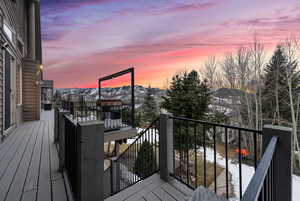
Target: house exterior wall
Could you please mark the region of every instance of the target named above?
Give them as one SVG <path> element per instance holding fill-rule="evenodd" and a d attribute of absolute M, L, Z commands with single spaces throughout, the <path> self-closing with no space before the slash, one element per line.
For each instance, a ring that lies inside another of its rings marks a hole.
<path fill-rule="evenodd" d="M 20 123 L 25 120 L 38 120 L 39 118 L 40 107 L 39 103 L 40 95 L 40 82 L 42 73 L 41 64 L 41 48 L 40 25 L 35 23 L 40 23 L 39 14 L 39 1 L 35 0 L 23 0 L 19 1 L 5 0 L 1 0 L 0 3 L 0 80 L 0 134 L 6 134 L 7 128 L 5 124 L 6 115 L 8 110 L 5 106 L 5 100 L 9 100 L 11 105 L 10 110 L 10 124 L 12 127 Z M 10 93 L 9 97 L 5 95 L 4 88 L 6 82 L 5 77 L 5 66 L 6 62 L 11 62 L 11 76 Z M 9 52 L 12 61 L 5 61 L 4 52 Z M 33 51 L 36 52 L 34 57 L 30 56 L 29 53 Z M 34 32 L 30 32 L 29 28 L 33 28 Z M 7 33 L 7 27 L 12 31 Z M 29 45 L 34 43 L 34 48 Z M 35 9 L 30 9 L 30 7 Z"/>

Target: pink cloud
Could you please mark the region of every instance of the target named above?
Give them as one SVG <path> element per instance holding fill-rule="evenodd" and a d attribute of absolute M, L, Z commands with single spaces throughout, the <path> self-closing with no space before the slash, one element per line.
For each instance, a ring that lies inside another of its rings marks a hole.
<path fill-rule="evenodd" d="M 96 87 L 98 78 L 132 66 L 136 68 L 136 84 L 151 85 L 155 87 L 162 87 L 168 78 L 181 69 L 190 68 L 200 68 L 203 61 L 210 55 L 221 56 L 228 52 L 233 52 L 241 45 L 250 45 L 255 34 L 265 44 L 267 51 L 271 51 L 274 46 L 292 32 L 299 33 L 300 18 L 296 11 L 289 13 L 283 12 L 277 15 L 271 10 L 264 15 L 237 17 L 232 19 L 224 14 L 224 19 L 217 19 L 208 22 L 198 16 L 199 21 L 194 11 L 210 8 L 214 5 L 191 3 L 172 7 L 166 12 L 153 15 L 143 14 L 118 17 L 104 20 L 100 19 L 90 25 L 79 27 L 65 35 L 54 40 L 44 41 L 45 74 L 46 78 L 55 80 L 55 87 Z M 120 81 L 112 84 L 113 85 L 120 83 L 124 85 L 127 81 Z M 186 17 L 177 14 L 186 11 Z"/>

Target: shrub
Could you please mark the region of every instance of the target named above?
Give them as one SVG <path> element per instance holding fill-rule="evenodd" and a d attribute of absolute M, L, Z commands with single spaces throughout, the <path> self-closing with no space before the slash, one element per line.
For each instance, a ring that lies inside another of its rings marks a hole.
<path fill-rule="evenodd" d="M 148 141 L 144 141 L 146 142 L 143 142 L 138 152 L 137 158 L 134 165 L 134 173 L 138 175 L 139 177 L 144 178 L 151 175 L 156 169 L 157 168 L 156 161 L 155 152 L 154 154 L 152 146 Z"/>

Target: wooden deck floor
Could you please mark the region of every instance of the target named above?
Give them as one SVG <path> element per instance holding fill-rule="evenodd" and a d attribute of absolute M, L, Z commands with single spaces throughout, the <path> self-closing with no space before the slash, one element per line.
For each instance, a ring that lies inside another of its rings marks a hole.
<path fill-rule="evenodd" d="M 184 201 L 191 197 L 192 190 L 183 184 L 174 179 L 171 182 L 167 183 L 161 180 L 158 174 L 154 174 L 154 175 L 124 190 L 113 196 L 106 199 L 105 201 Z"/>
<path fill-rule="evenodd" d="M 27 122 L 20 126 L 0 144 L 0 201 L 67 201 L 67 196 L 63 177 L 58 171 L 58 155 L 56 146 L 53 143 L 53 112 L 42 112 L 40 121 Z"/>

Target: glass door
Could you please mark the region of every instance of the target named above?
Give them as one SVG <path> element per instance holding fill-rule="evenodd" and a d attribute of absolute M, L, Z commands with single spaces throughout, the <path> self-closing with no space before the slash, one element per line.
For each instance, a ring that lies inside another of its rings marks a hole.
<path fill-rule="evenodd" d="M 7 51 L 5 51 L 5 77 L 4 82 L 5 90 L 4 97 L 5 95 L 4 102 L 4 130 L 7 130 L 11 125 L 11 57 L 9 52 Z"/>

